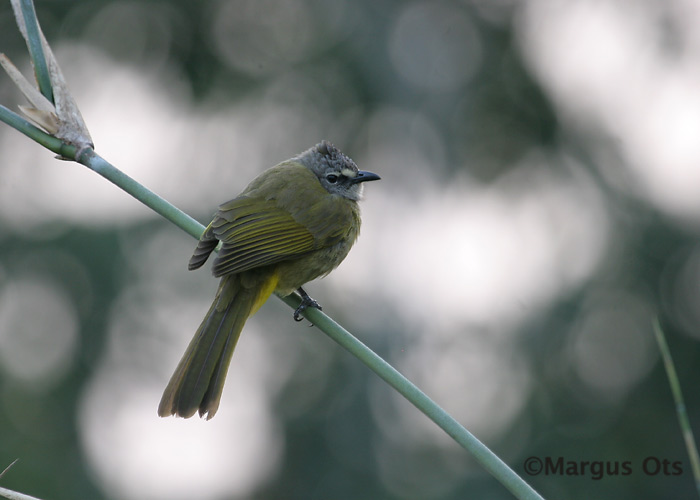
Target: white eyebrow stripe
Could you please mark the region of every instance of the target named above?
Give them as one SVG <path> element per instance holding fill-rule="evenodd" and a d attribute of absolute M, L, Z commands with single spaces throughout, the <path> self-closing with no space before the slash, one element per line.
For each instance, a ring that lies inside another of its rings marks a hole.
<path fill-rule="evenodd" d="M 357 172 L 351 169 L 345 168 L 341 170 L 341 174 L 346 177 L 353 178 L 354 178 L 357 176 Z"/>

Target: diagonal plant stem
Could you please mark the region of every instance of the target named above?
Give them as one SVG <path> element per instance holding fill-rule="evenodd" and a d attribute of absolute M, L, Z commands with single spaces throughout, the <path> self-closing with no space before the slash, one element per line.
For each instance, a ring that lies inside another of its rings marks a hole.
<path fill-rule="evenodd" d="M 471 453 L 481 465 L 518 498 L 523 499 L 542 499 L 542 497 L 511 469 L 496 455 L 456 420 L 396 369 L 332 319 L 317 308 L 308 308 L 303 311 L 302 315 L 368 367 L 441 428 L 459 444 Z M 296 294 L 280 298 L 295 310 L 301 302 L 301 298 Z"/>
<path fill-rule="evenodd" d="M 86 166 L 119 187 L 138 200 L 198 240 L 204 230 L 204 226 L 188 215 L 151 191 L 115 167 L 98 155 L 91 149 L 87 149 L 77 161 Z"/>
<path fill-rule="evenodd" d="M 18 114 L 10 110 L 4 106 L 0 105 L 0 120 L 21 132 L 39 144 L 63 157 L 73 159 L 78 149 L 73 146 L 66 144 L 59 139 L 43 131 Z"/>
<path fill-rule="evenodd" d="M 26 494 L 0 487 L 0 496 L 1 496 L 9 500 L 41 500 L 37 498 Z"/>
<path fill-rule="evenodd" d="M 0 120 L 23 133 L 48 149 L 56 153 L 63 158 L 74 160 L 86 166 L 122 189 L 132 196 L 194 237 L 199 238 L 204 228 L 199 222 L 161 198 L 99 156 L 90 148 L 80 150 L 74 146 L 66 144 L 60 140 L 46 133 L 17 114 L 0 105 Z M 79 154 L 79 158 L 75 157 Z"/>
<path fill-rule="evenodd" d="M 680 384 L 670 350 L 666 341 L 664 332 L 657 317 L 654 319 L 653 326 L 654 331 L 669 382 L 672 394 L 676 407 L 677 416 L 688 454 L 698 494 L 700 495 L 700 460 L 693 433 L 688 416 Z"/>

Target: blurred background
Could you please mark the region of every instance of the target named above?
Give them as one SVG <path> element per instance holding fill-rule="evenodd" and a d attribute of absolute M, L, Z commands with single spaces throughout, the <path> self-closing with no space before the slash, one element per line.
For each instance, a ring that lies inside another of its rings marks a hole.
<path fill-rule="evenodd" d="M 206 225 L 218 204 L 235 196 L 257 173 L 327 138 L 365 169 L 380 173 L 383 181 L 365 186 L 362 235 L 342 267 L 306 288 L 327 312 L 411 379 L 549 499 L 689 498 L 696 490 L 651 325 L 657 315 L 668 336 L 694 428 L 700 432 L 700 75 L 700 5 L 692 0 L 660 2 L 572 1 L 227 0 L 174 2 L 37 1 L 38 16 L 102 156 Z M 46 499 L 412 499 L 513 498 L 464 451 L 360 363 L 307 323 L 294 323 L 290 308 L 273 298 L 246 325 L 232 363 L 219 414 L 211 421 L 157 418 L 156 409 L 163 388 L 212 299 L 217 284 L 208 271 L 186 271 L 194 240 L 86 168 L 62 161 L 5 125 L 0 135 L 0 470 L 19 457 L 0 485 Z M 629 476 L 526 475 L 524 462 L 530 456 L 632 464 Z M 0 49 L 29 74 L 26 50 L 7 2 L 0 9 Z M 646 474 L 641 467 L 647 456 L 680 463 L 681 474 Z M 13 109 L 24 101 L 4 74 L 0 78 L 0 103 Z"/>

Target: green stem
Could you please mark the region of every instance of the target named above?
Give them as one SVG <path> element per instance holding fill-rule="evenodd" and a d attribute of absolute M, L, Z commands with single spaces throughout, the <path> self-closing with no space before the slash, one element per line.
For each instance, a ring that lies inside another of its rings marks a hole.
<path fill-rule="evenodd" d="M 41 37 L 39 33 L 39 28 L 34 5 L 32 0 L 21 0 L 21 6 L 27 34 L 27 42 L 30 55 L 34 68 L 36 77 L 41 93 L 52 103 L 54 103 L 53 91 L 47 63 L 43 50 Z"/>
<path fill-rule="evenodd" d="M 98 155 L 91 148 L 80 154 L 78 161 L 114 184 L 195 238 L 199 238 L 205 228 L 197 221 L 159 196 L 116 168 Z"/>
<path fill-rule="evenodd" d="M 21 116 L 15 113 L 4 106 L 0 105 L 0 120 L 11 126 L 39 144 L 65 158 L 74 159 L 77 149 L 75 146 L 68 145 L 59 139 L 48 134 L 31 123 Z"/>
<path fill-rule="evenodd" d="M 119 187 L 126 192 L 194 237 L 198 239 L 205 228 L 201 224 L 127 175 L 122 172 L 98 155 L 90 148 L 80 151 L 80 158 L 75 159 L 79 151 L 75 146 L 66 144 L 38 128 L 19 115 L 0 105 L 0 120 L 23 133 L 40 144 L 64 158 L 75 160 L 89 168 Z"/>
<path fill-rule="evenodd" d="M 542 497 L 487 447 L 450 415 L 391 365 L 323 312 L 315 308 L 308 308 L 301 314 L 318 328 L 357 358 L 373 371 L 441 428 L 459 444 L 473 455 L 480 464 L 519 499 L 542 500 Z M 295 310 L 301 302 L 301 298 L 295 294 L 280 298 Z"/>
<path fill-rule="evenodd" d="M 1 487 L 0 488 L 0 496 L 1 496 L 9 500 L 40 500 L 38 498 Z"/>
<path fill-rule="evenodd" d="M 700 460 L 693 433 L 688 416 L 680 384 L 671 354 L 658 318 L 653 321 L 653 327 L 655 335 L 664 364 L 672 394 L 676 407 L 677 416 L 689 457 L 697 489 L 700 497 Z"/>

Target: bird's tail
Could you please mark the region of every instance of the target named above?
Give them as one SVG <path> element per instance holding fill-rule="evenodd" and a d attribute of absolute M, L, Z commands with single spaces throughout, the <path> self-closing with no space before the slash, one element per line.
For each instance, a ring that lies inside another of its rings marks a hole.
<path fill-rule="evenodd" d="M 275 277 L 249 276 L 244 274 L 224 276 L 221 280 L 216 296 L 208 312 L 191 341 L 164 391 L 157 413 L 162 417 L 173 415 L 189 418 L 198 410 L 200 416 L 207 415 L 207 419 L 212 419 L 218 408 L 227 372 L 233 352 L 247 318 L 255 312 L 269 297 L 276 285 Z"/>

